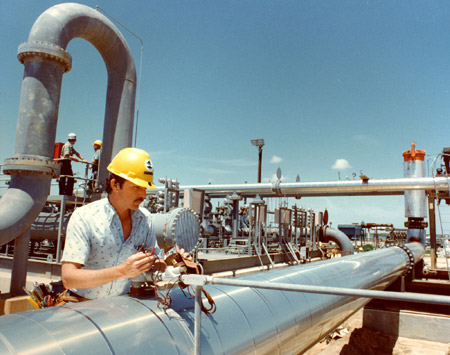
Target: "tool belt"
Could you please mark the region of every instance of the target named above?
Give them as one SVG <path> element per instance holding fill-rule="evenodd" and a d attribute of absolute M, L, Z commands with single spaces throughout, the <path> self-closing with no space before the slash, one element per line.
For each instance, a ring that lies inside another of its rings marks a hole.
<path fill-rule="evenodd" d="M 83 297 L 77 294 L 73 291 L 69 289 L 65 289 L 62 293 L 57 294 L 57 296 L 55 302 L 55 306 L 58 306 L 63 305 L 69 302 L 81 302 L 91 300 L 91 299 Z"/>
<path fill-rule="evenodd" d="M 63 305 L 69 302 L 80 302 L 90 300 L 90 299 L 81 296 L 76 293 L 72 290 L 68 289 L 64 289 L 61 281 L 56 282 L 52 282 L 49 286 L 43 283 L 39 284 L 35 283 L 33 290 L 27 290 L 25 287 L 24 290 L 29 297 L 29 301 L 36 309 Z"/>

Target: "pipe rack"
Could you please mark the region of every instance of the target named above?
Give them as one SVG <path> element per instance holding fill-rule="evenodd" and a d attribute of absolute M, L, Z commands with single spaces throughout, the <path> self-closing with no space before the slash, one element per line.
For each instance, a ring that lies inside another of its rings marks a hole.
<path fill-rule="evenodd" d="M 353 196 L 376 195 L 403 195 L 404 191 L 417 190 L 439 190 L 448 191 L 450 187 L 450 178 L 446 177 L 426 177 L 424 178 L 407 178 L 370 180 L 366 181 L 357 180 L 343 181 L 309 182 L 301 182 L 285 183 L 278 181 L 274 183 L 246 184 L 214 185 L 190 185 L 180 186 L 180 191 L 192 189 L 204 190 L 211 198 L 225 197 L 234 192 L 241 196 L 249 197 L 253 197 L 257 195 L 261 197 L 276 196 L 310 197 L 327 196 Z M 148 192 L 151 194 L 164 190 L 164 188 L 159 187 Z"/>

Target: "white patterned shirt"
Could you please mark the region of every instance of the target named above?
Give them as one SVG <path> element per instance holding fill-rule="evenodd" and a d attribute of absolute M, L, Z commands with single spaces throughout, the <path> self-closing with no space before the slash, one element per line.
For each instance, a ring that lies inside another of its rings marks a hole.
<path fill-rule="evenodd" d="M 155 254 L 159 253 L 155 232 L 152 224 L 151 215 L 149 211 L 141 207 L 137 210 L 131 210 L 132 222 L 132 230 L 128 239 L 125 242 L 121 223 L 116 211 L 107 198 L 105 198 L 75 209 L 70 219 L 67 227 L 65 244 L 62 261 L 72 262 L 82 264 L 84 269 L 102 269 L 120 265 L 130 256 L 136 253 L 143 244 L 145 248 L 156 247 Z M 90 288 L 75 290 L 80 295 L 87 298 L 104 298 L 128 293 L 130 288 L 130 279 L 122 278 L 106 284 Z"/>

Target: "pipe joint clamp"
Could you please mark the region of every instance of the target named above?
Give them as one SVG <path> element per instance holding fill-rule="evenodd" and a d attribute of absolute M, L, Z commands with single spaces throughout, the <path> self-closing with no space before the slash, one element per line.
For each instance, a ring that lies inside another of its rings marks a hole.
<path fill-rule="evenodd" d="M 60 47 L 54 44 L 42 41 L 33 41 L 20 44 L 18 51 L 18 60 L 23 64 L 25 64 L 25 59 L 31 57 L 38 57 L 50 59 L 60 63 L 64 68 L 65 73 L 70 72 L 72 64 L 72 59 L 71 55 L 67 51 Z"/>
<path fill-rule="evenodd" d="M 281 180 L 278 180 L 274 182 L 272 186 L 272 191 L 278 196 L 282 196 L 282 193 L 280 187 Z"/>
<path fill-rule="evenodd" d="M 22 156 L 18 157 L 9 158 L 4 160 L 3 169 L 2 169 L 4 174 L 11 175 L 25 174 L 26 175 L 38 175 L 52 177 L 58 177 L 60 173 L 60 164 L 50 159 L 44 157 L 34 156 Z"/>

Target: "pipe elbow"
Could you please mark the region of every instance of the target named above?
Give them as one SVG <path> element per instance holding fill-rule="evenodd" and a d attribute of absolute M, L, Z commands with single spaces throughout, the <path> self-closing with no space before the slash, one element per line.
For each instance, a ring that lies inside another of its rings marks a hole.
<path fill-rule="evenodd" d="M 0 200 L 0 245 L 6 244 L 17 237 L 23 234 L 30 226 L 37 217 L 42 209 L 46 201 L 49 192 L 51 179 L 48 177 L 24 176 L 12 176 L 10 186 L 3 197 Z"/>
<path fill-rule="evenodd" d="M 98 11 L 85 5 L 74 3 L 65 3 L 52 6 L 40 15 L 33 25 L 26 46 L 42 47 L 45 54 L 53 55 L 66 66 L 66 72 L 70 70 L 71 64 L 71 57 L 65 50 L 69 42 L 75 38 L 83 38 L 95 46 L 102 56 L 108 69 L 108 73 L 118 73 L 122 80 L 132 81 L 135 85 L 136 81 L 136 71 L 133 57 L 126 41 L 115 25 Z"/>
<path fill-rule="evenodd" d="M 353 246 L 351 241 L 347 236 L 346 234 L 338 230 L 327 227 L 325 227 L 323 233 L 323 238 L 325 242 L 332 241 L 336 243 L 340 248 L 343 256 L 345 255 L 349 255 L 354 254 L 354 251 Z"/>

